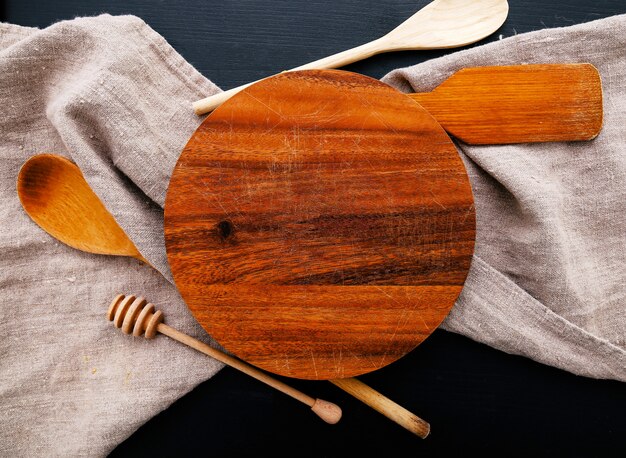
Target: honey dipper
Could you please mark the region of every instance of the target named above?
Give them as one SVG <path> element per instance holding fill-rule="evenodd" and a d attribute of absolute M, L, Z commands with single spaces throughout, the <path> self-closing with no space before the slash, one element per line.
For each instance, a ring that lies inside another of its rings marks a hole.
<path fill-rule="evenodd" d="M 309 406 L 313 412 L 329 424 L 335 424 L 340 420 L 342 412 L 339 406 L 327 401 L 313 398 L 297 390 L 249 365 L 163 323 L 164 315 L 143 297 L 128 296 L 121 294 L 114 298 L 107 312 L 107 317 L 116 327 L 121 329 L 126 334 L 137 336 L 144 334 L 145 338 L 150 339 L 154 338 L 158 332 L 199 351 L 256 379 L 284 393 Z"/>

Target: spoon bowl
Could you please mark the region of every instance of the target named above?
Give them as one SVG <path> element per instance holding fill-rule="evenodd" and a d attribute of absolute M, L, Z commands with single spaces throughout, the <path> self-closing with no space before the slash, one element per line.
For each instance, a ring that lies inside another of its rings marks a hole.
<path fill-rule="evenodd" d="M 86 182 L 79 168 L 69 160 L 61 156 L 49 154 L 41 154 L 32 157 L 24 163 L 18 175 L 17 184 L 17 193 L 25 211 L 42 229 L 57 239 L 74 248 L 91 253 L 132 257 L 147 263 L 141 254 Z"/>
<path fill-rule="evenodd" d="M 421 9 L 379 40 L 386 42 L 385 51 L 432 49 L 441 49 L 459 47 L 474 43 L 491 34 L 503 24 L 508 14 L 508 2 L 504 0 L 436 0 Z"/>

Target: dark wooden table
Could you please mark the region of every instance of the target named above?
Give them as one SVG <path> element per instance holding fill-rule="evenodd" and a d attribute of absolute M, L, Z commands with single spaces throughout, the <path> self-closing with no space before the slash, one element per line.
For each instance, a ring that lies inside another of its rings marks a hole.
<path fill-rule="evenodd" d="M 345 414 L 339 425 L 326 425 L 297 402 L 236 371 L 226 368 L 147 423 L 114 451 L 111 456 L 174 456 L 197 455 L 226 456 L 393 456 L 406 452 L 410 456 L 446 456 L 476 452 L 489 455 L 576 456 L 626 456 L 626 388 L 623 383 L 583 378 L 481 345 L 461 336 L 438 330 L 412 353 L 387 367 L 361 379 L 429 421 L 433 431 L 427 440 L 418 439 L 327 382 L 290 381 L 295 387 L 341 404 Z M 426 4 L 426 0 L 239 0 L 235 1 L 65 0 L 5 0 L 1 20 L 23 25 L 44 27 L 57 20 L 102 13 L 133 14 L 143 18 L 206 76 L 225 89 L 287 69 L 379 37 Z M 510 0 L 510 13 L 505 25 L 486 41 L 539 29 L 560 27 L 626 13 L 625 0 Z M 415 64 L 453 51 L 387 53 L 345 68 L 377 78 L 394 68 Z"/>

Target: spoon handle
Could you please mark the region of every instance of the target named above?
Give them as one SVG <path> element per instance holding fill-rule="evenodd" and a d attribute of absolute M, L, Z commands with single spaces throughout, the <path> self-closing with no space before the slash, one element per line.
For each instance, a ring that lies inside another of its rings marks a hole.
<path fill-rule="evenodd" d="M 337 68 L 383 52 L 405 50 L 453 48 L 473 43 L 492 33 L 501 26 L 508 14 L 508 2 L 504 0 L 434 0 L 414 14 L 394 29 L 382 37 L 362 45 L 298 67 L 292 70 L 321 69 Z M 205 114 L 214 109 L 233 95 L 249 85 L 245 85 L 196 101 L 193 105 L 194 112 L 199 115 Z"/>
<path fill-rule="evenodd" d="M 349 64 L 372 56 L 383 51 L 385 48 L 379 45 L 382 39 L 377 39 L 351 49 L 334 54 L 287 71 L 307 70 L 314 69 L 332 69 L 344 66 Z M 239 92 L 251 85 L 261 80 L 239 86 L 197 101 L 192 104 L 194 110 L 197 115 L 203 115 L 213 110 Z"/>
<path fill-rule="evenodd" d="M 425 421 L 403 407 L 394 402 L 361 381 L 355 378 L 347 378 L 330 380 L 330 382 L 363 402 L 372 408 L 419 437 L 423 439 L 427 437 L 430 431 L 430 425 Z"/>
<path fill-rule="evenodd" d="M 161 311 L 156 311 L 154 305 L 146 301 L 143 297 L 127 296 L 120 294 L 114 298 L 107 313 L 108 321 L 113 321 L 114 325 L 127 334 L 131 333 L 135 336 L 139 336 L 143 333 L 147 339 L 153 338 L 159 332 L 177 341 L 197 350 L 258 380 L 282 392 L 307 405 L 315 413 L 327 423 L 334 424 L 340 420 L 342 413 L 340 408 L 336 405 L 327 401 L 313 398 L 253 367 L 163 323 L 163 315 Z"/>
<path fill-rule="evenodd" d="M 383 41 L 383 37 L 353 48 L 334 54 L 295 68 L 291 71 L 303 70 L 322 69 L 332 69 L 344 66 L 360 60 L 368 58 L 385 50 L 385 46 L 382 46 Z"/>

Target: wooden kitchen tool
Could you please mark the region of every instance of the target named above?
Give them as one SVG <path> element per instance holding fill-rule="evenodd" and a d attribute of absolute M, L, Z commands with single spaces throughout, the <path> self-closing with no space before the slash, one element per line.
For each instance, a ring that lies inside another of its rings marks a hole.
<path fill-rule="evenodd" d="M 392 51 L 437 49 L 458 47 L 473 43 L 495 32 L 504 22 L 508 14 L 508 4 L 506 0 L 435 0 L 420 10 L 383 37 L 349 50 L 298 67 L 292 70 L 323 69 L 337 68 L 381 53 Z M 205 114 L 214 109 L 230 97 L 251 84 L 251 83 L 194 102 L 193 108 L 197 115 Z"/>
<path fill-rule="evenodd" d="M 597 136 L 601 128 L 603 116 L 601 79 L 596 68 L 590 64 L 538 64 L 465 68 L 457 72 L 429 93 L 409 94 L 412 98 L 425 108 L 443 127 L 446 131 L 468 144 L 500 144 L 534 142 L 591 140 Z"/>
<path fill-rule="evenodd" d="M 125 333 L 140 337 L 143 333 L 147 339 L 154 338 L 157 332 L 161 333 L 175 340 L 193 348 L 258 380 L 282 392 L 307 405 L 321 418 L 328 423 L 335 424 L 340 420 L 342 413 L 340 408 L 336 405 L 327 401 L 313 398 L 260 371 L 253 367 L 175 329 L 163 323 L 164 317 L 161 311 L 156 311 L 155 306 L 142 297 L 128 296 L 121 294 L 114 298 L 108 309 L 107 318 Z"/>
<path fill-rule="evenodd" d="M 430 92 L 409 94 L 409 96 L 422 105 L 442 126 L 448 133 L 470 145 L 506 144 L 562 141 L 582 141 L 594 139 L 601 130 L 603 119 L 603 103 L 601 79 L 596 67 L 587 63 L 575 64 L 533 64 L 502 66 L 470 67 L 459 70 Z"/>
<path fill-rule="evenodd" d="M 311 379 L 339 379 L 372 371 L 397 360 L 425 339 L 442 322 L 461 291 L 472 257 L 475 234 L 475 217 L 471 187 L 462 162 L 447 133 L 418 103 L 377 80 L 349 72 L 328 70 L 284 73 L 252 85 L 219 107 L 203 122 L 184 149 L 173 172 L 165 204 L 165 235 L 168 259 L 178 288 L 199 323 L 226 349 L 254 365 L 282 375 Z"/>
<path fill-rule="evenodd" d="M 27 214 L 45 231 L 72 247 L 92 253 L 134 257 L 139 260 L 146 262 L 132 242 L 105 208 L 87 183 L 76 165 L 64 157 L 51 154 L 42 154 L 30 158 L 22 167 L 18 176 L 17 187 L 19 198 Z M 430 426 L 427 422 L 370 387 L 353 377 L 339 380 L 331 380 L 332 383 L 421 438 L 425 438 L 429 434 Z M 75 222 L 80 222 L 81 231 L 77 231 Z"/>
<path fill-rule="evenodd" d="M 23 207 L 29 216 L 49 234 L 76 249 L 98 254 L 131 256 L 143 262 L 147 262 L 89 186 L 77 166 L 64 157 L 50 154 L 41 154 L 31 158 L 24 163 L 18 175 L 17 184 L 17 193 Z"/>

